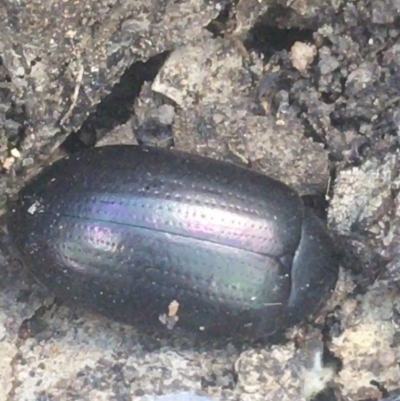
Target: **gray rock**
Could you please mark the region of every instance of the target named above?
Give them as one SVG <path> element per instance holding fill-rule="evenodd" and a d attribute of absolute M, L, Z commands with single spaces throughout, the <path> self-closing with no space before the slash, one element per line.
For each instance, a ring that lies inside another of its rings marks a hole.
<path fill-rule="evenodd" d="M 25 119 L 29 122 L 25 130 L 23 141 L 18 145 L 23 157 L 14 160 L 14 167 L 21 172 L 25 171 L 23 158 L 32 158 L 36 163 L 45 157 L 63 141 L 69 133 L 80 128 L 88 115 L 119 80 L 127 67 L 138 61 L 146 61 L 151 57 L 185 43 L 198 35 L 211 20 L 216 17 L 225 4 L 225 0 L 206 2 L 199 0 L 189 0 L 178 3 L 167 3 L 156 0 L 133 2 L 125 0 L 119 1 L 52 1 L 47 3 L 26 1 L 21 3 L 7 0 L 0 5 L 0 52 L 3 65 L 9 76 L 12 101 L 23 107 Z M 7 149 L 7 133 L 0 132 L 0 148 Z M 10 190 L 15 191 L 18 187 L 18 183 L 13 183 Z M 5 158 L 7 154 L 4 149 L 2 154 Z"/>
<path fill-rule="evenodd" d="M 211 157 L 248 165 L 290 185 L 303 194 L 324 191 L 329 177 L 328 155 L 321 144 L 317 144 L 304 136 L 305 129 L 295 112 L 288 104 L 284 92 L 279 93 L 282 102 L 276 113 L 266 112 L 258 102 L 254 85 L 263 79 L 260 62 L 253 57 L 254 64 L 252 69 L 246 68 L 244 56 L 226 39 L 211 39 L 207 34 L 203 37 L 175 51 L 166 62 L 153 83 L 152 89 L 176 102 L 181 107 L 174 119 L 173 132 L 177 148 Z"/>
<path fill-rule="evenodd" d="M 393 22 L 399 17 L 398 0 L 348 2 L 343 0 L 261 1 L 239 1 L 230 13 L 221 36 L 211 36 L 205 29 L 228 2 L 223 0 L 144 1 L 2 1 L 0 8 L 0 155 L 5 172 L 0 178 L 0 205 L 4 202 L 6 191 L 13 193 L 50 158 L 61 156 L 55 149 L 72 132 L 80 130 L 96 114 L 96 131 L 102 139 L 97 145 L 134 142 L 145 139 L 158 146 L 165 146 L 170 128 L 177 148 L 247 165 L 288 182 L 303 193 L 325 192 L 334 169 L 328 219 L 332 231 L 344 237 L 343 247 L 354 252 L 350 270 L 342 269 L 336 292 L 317 321 L 323 325 L 327 311 L 334 320 L 330 342 L 325 343 L 344 363 L 337 375 L 320 362 L 321 339 L 302 341 L 312 326 L 298 327 L 287 333 L 288 343 L 269 347 L 237 349 L 231 345 L 197 344 L 195 339 L 177 334 L 168 339 L 110 322 L 88 312 L 58 305 L 50 294 L 35 283 L 16 264 L 0 257 L 0 372 L 0 401 L 141 400 L 152 397 L 159 401 L 174 397 L 195 397 L 196 401 L 259 401 L 273 399 L 302 400 L 311 393 L 303 385 L 315 381 L 320 386 L 334 388 L 343 400 L 382 399 L 382 393 L 370 383 L 374 379 L 390 390 L 398 389 L 399 330 L 399 200 L 398 159 L 392 148 L 398 145 L 399 128 L 400 30 Z M 162 59 L 172 54 L 154 80 L 145 83 L 134 99 L 118 99 L 110 114 L 124 108 L 130 112 L 126 122 L 106 124 L 100 104 L 119 81 L 128 68 L 156 57 Z M 297 40 L 316 47 L 315 62 L 306 65 L 299 74 L 293 67 L 291 35 Z"/>

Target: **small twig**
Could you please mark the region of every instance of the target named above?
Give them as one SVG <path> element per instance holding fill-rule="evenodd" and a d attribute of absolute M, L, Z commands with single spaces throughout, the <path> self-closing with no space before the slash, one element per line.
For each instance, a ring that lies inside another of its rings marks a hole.
<path fill-rule="evenodd" d="M 229 151 L 235 156 L 244 164 L 248 166 L 250 163 L 249 159 L 236 150 L 235 146 L 232 143 L 228 142 L 227 146 Z"/>
<path fill-rule="evenodd" d="M 67 112 L 66 113 L 62 118 L 60 122 L 60 125 L 64 125 L 65 123 L 70 117 L 77 103 L 78 98 L 80 89 L 83 79 L 84 68 L 81 64 L 76 78 L 74 92 L 71 99 L 71 104 Z"/>

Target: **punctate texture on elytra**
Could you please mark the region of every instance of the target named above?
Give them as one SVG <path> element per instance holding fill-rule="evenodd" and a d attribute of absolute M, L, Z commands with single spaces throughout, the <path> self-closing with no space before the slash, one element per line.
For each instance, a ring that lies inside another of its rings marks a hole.
<path fill-rule="evenodd" d="M 58 161 L 46 168 L 20 191 L 19 196 L 9 204 L 8 228 L 15 251 L 36 278 L 63 300 L 77 303 L 115 320 L 131 324 L 143 322 L 170 328 L 175 325 L 202 332 L 231 337 L 262 338 L 316 314 L 336 284 L 339 265 L 330 236 L 321 221 L 308 209 L 304 207 L 298 195 L 286 185 L 254 171 L 237 165 L 167 149 L 117 145 L 91 149 Z"/>

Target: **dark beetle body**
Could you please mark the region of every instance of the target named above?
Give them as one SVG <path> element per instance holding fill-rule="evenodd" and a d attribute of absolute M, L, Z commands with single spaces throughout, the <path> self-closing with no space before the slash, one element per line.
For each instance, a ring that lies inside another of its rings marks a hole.
<path fill-rule="evenodd" d="M 8 229 L 16 251 L 35 277 L 62 299 L 74 301 L 116 320 L 127 323 L 146 322 L 162 326 L 160 316 L 169 313 L 178 317 L 177 325 L 219 335 L 261 338 L 315 314 L 337 281 L 338 265 L 330 238 L 321 222 L 303 205 L 297 194 L 284 184 L 248 169 L 219 161 L 170 150 L 121 145 L 95 148 L 59 161 L 48 167 L 24 188 L 9 207 Z M 179 305 L 171 312 L 169 304 Z"/>

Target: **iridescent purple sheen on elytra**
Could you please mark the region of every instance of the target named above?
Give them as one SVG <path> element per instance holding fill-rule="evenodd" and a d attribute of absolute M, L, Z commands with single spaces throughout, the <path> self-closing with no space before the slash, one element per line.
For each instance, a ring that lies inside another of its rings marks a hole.
<path fill-rule="evenodd" d="M 121 145 L 95 148 L 59 161 L 48 167 L 21 191 L 17 200 L 9 203 L 8 228 L 16 250 L 26 265 L 36 277 L 62 299 L 79 303 L 116 320 L 128 323 L 142 322 L 163 327 L 159 317 L 168 314 L 171 302 L 179 303 L 177 325 L 201 332 L 249 338 L 264 337 L 280 328 L 285 328 L 319 310 L 321 302 L 335 285 L 338 267 L 333 244 L 324 226 L 303 204 L 295 192 L 282 183 L 243 167 L 177 151 Z"/>

